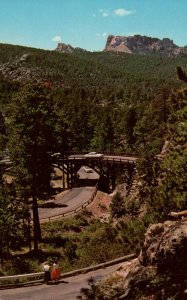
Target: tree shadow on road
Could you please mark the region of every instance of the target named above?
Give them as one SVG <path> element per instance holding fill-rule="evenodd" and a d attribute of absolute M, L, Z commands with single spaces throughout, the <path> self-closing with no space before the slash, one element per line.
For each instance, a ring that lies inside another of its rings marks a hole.
<path fill-rule="evenodd" d="M 66 204 L 51 202 L 47 202 L 39 205 L 37 206 L 40 208 L 63 208 L 64 206 L 64 208 L 68 206 Z"/>

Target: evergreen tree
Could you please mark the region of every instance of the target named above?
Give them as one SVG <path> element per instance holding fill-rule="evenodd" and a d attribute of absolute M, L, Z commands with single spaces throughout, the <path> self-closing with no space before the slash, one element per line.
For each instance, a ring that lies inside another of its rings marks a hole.
<path fill-rule="evenodd" d="M 134 145 L 135 141 L 134 132 L 134 128 L 136 124 L 137 120 L 137 117 L 135 109 L 133 106 L 131 106 L 127 109 L 125 119 L 125 133 L 127 141 L 127 142 L 131 148 Z"/>
<path fill-rule="evenodd" d="M 124 199 L 118 191 L 113 198 L 111 203 L 110 206 L 111 213 L 112 217 L 114 217 L 118 218 L 124 215 L 126 211 L 125 207 L 125 203 Z"/>
<path fill-rule="evenodd" d="M 169 153 L 162 163 L 162 167 L 161 188 L 158 193 L 158 196 L 160 196 L 167 211 L 174 209 L 178 210 L 187 208 L 187 88 L 183 88 L 175 93 L 170 97 L 170 113 L 167 124 L 169 145 L 170 145 Z M 187 75 L 182 69 L 178 68 L 178 72 L 179 78 L 186 82 Z"/>
<path fill-rule="evenodd" d="M 6 141 L 6 135 L 5 124 L 4 117 L 1 111 L 0 114 L 0 153 L 1 155 L 4 149 L 5 149 Z"/>
<path fill-rule="evenodd" d="M 187 88 L 183 88 L 172 93 L 167 102 L 168 115 L 165 130 L 163 135 L 163 139 L 167 139 L 169 146 L 168 152 L 167 153 L 163 160 L 159 160 L 154 156 L 149 153 L 143 157 L 139 162 L 137 166 L 141 178 L 140 195 L 145 202 L 146 202 L 150 212 L 159 220 L 163 220 L 171 210 L 179 210 L 187 208 L 187 165 Z M 186 78 L 185 72 L 179 67 L 179 79 Z"/>
<path fill-rule="evenodd" d="M 8 193 L 8 189 L 6 187 L 4 183 L 1 184 L 0 197 L 0 233 L 1 231 L 0 238 L 0 251 L 1 265 L 3 269 L 4 260 L 9 256 L 10 247 L 16 249 L 17 245 L 18 247 L 23 240 L 24 224 L 23 220 L 25 216 L 25 212 L 24 208 L 17 199 L 13 197 Z"/>
<path fill-rule="evenodd" d="M 9 147 L 11 159 L 14 163 L 14 167 L 18 196 L 25 201 L 32 197 L 33 207 L 34 245 L 34 249 L 38 251 L 38 242 L 41 237 L 37 203 L 37 199 L 43 195 L 43 193 L 49 192 L 50 174 L 51 170 L 50 161 L 50 153 L 53 142 L 52 131 L 53 113 L 52 104 L 44 89 L 36 83 L 28 84 L 21 88 L 19 92 L 15 94 L 9 108 Z"/>

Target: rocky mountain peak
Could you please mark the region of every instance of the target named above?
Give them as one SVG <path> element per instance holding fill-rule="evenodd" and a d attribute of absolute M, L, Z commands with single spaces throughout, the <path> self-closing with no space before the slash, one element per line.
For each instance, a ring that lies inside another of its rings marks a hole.
<path fill-rule="evenodd" d="M 58 45 L 56 49 L 55 50 L 62 53 L 73 53 L 75 49 L 70 45 L 68 44 L 62 43 L 58 43 Z"/>
<path fill-rule="evenodd" d="M 187 55 L 187 46 L 183 47 L 180 47 L 176 45 L 173 41 L 168 38 L 163 38 L 162 40 L 157 38 L 150 37 L 138 35 L 130 36 L 119 36 L 109 35 L 107 39 L 106 45 L 104 51 L 122 52 L 127 53 L 147 54 L 152 53 L 158 53 L 167 56 L 176 56 L 182 54 L 183 54 Z"/>

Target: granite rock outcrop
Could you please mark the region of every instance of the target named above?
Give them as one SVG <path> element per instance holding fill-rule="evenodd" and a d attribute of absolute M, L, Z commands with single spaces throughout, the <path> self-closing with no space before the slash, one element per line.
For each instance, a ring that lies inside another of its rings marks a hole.
<path fill-rule="evenodd" d="M 38 80 L 40 77 L 40 71 L 38 67 L 30 67 L 26 65 L 26 63 L 29 59 L 31 56 L 31 54 L 30 53 L 26 53 L 19 57 L 18 57 L 14 60 L 4 63 L 0 63 L 0 72 L 4 78 L 14 81 L 25 83 L 31 80 Z"/>
<path fill-rule="evenodd" d="M 154 224 L 150 225 L 145 235 L 144 243 L 141 252 L 137 258 L 121 266 L 115 273 L 99 284 L 99 288 L 102 294 L 107 297 L 103 299 L 110 299 L 110 295 L 116 291 L 118 291 L 118 299 L 124 299 L 128 300 L 139 299 L 138 296 L 141 296 L 141 299 L 157 300 L 163 299 L 181 299 L 187 299 L 186 268 L 187 270 L 187 258 L 186 254 L 187 250 L 187 220 L 184 219 L 179 221 L 167 221 L 163 223 Z M 110 282 L 110 290 L 108 287 Z"/>
<path fill-rule="evenodd" d="M 63 53 L 73 53 L 75 49 L 70 45 L 68 44 L 62 43 L 58 43 L 57 48 L 56 47 L 55 51 Z"/>
<path fill-rule="evenodd" d="M 167 56 L 187 55 L 187 46 L 181 47 L 177 46 L 173 41 L 168 38 L 159 39 L 157 38 L 150 37 L 138 35 L 130 36 L 119 36 L 109 35 L 107 39 L 106 45 L 104 51 L 121 52 L 133 54 L 132 53 L 142 54 L 157 53 Z"/>

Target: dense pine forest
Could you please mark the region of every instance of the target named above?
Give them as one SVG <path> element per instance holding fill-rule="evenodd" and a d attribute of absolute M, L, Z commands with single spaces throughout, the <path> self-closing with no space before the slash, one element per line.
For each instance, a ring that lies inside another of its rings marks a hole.
<path fill-rule="evenodd" d="M 187 209 L 186 184 L 186 106 L 187 92 L 186 85 L 187 57 L 183 56 L 169 58 L 157 55 L 141 55 L 105 52 L 89 52 L 78 48 L 72 53 L 64 53 L 4 44 L 0 44 L 0 149 L 2 158 L 6 148 L 14 164 L 13 183 L 8 185 L 4 180 L 4 169 L 1 167 L 0 224 L 1 236 L 0 240 L 1 272 L 6 273 L 36 270 L 36 263 L 29 251 L 20 264 L 20 257 L 12 254 L 22 247 L 31 247 L 31 238 L 28 224 L 29 220 L 29 198 L 33 200 L 32 204 L 34 220 L 33 240 L 35 253 L 41 262 L 49 256 L 63 256 L 62 267 L 67 270 L 100 262 L 134 251 L 139 251 L 142 244 L 142 237 L 148 225 L 155 221 L 163 221 L 172 209 Z M 135 155 L 139 157 L 137 167 L 141 182 L 139 189 L 139 205 L 146 204 L 147 210 L 142 219 L 134 218 L 132 211 L 137 209 L 134 202 L 130 207 L 125 206 L 127 200 L 117 194 L 111 206 L 111 221 L 107 224 L 103 224 L 97 220 L 89 223 L 86 211 L 72 219 L 40 227 L 37 212 L 37 201 L 49 192 L 49 181 L 51 169 L 50 158 L 52 153 L 59 152 L 65 155 L 73 152 L 84 153 L 88 151 L 97 151 L 106 153 Z M 160 152 L 166 140 L 170 142 L 170 151 L 167 159 L 159 161 L 156 157 Z M 38 242 L 43 243 L 42 247 L 48 245 L 49 255 L 43 253 L 39 255 Z M 122 209 L 119 223 L 116 216 L 115 203 L 120 203 Z M 129 215 L 128 223 L 121 219 L 123 215 Z M 101 253 L 96 258 L 95 253 Z"/>
<path fill-rule="evenodd" d="M 8 120 L 7 105 L 11 103 L 12 93 L 24 85 L 26 79 L 42 82 L 49 88 L 46 92 L 51 98 L 51 109 L 54 113 L 54 129 L 56 140 L 54 145 L 55 151 L 86 151 L 91 150 L 120 153 L 133 152 L 140 152 L 147 147 L 151 150 L 158 153 L 163 142 L 165 125 L 168 115 L 168 98 L 171 93 L 183 84 L 176 79 L 176 67 L 180 66 L 185 69 L 187 65 L 187 57 L 166 58 L 155 56 L 146 56 L 104 52 L 92 53 L 78 49 L 72 54 L 15 46 L 0 44 L 0 59 L 2 72 L 0 89 L 1 111 Z"/>

